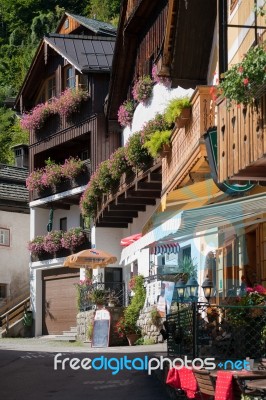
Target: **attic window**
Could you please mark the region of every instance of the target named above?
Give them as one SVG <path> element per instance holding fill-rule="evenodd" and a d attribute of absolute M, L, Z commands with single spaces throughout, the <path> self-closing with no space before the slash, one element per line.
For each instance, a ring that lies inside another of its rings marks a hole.
<path fill-rule="evenodd" d="M 69 27 L 69 19 L 67 18 L 64 23 L 64 29 L 68 29 Z"/>

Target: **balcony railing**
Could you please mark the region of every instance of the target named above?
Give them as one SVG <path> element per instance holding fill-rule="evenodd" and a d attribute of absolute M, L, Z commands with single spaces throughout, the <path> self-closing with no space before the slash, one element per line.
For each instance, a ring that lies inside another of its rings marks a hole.
<path fill-rule="evenodd" d="M 218 149 L 218 179 L 220 183 L 227 179 L 236 180 L 265 181 L 266 151 L 266 86 L 254 105 L 249 105 L 246 107 L 241 104 L 239 105 L 233 104 L 229 109 L 225 99 L 218 104 L 218 127 L 217 131 Z"/>
<path fill-rule="evenodd" d="M 193 170 L 197 172 L 197 169 L 200 173 L 200 167 L 203 163 L 205 165 L 204 170 L 206 173 L 206 162 L 205 164 L 206 149 L 204 144 L 203 135 L 208 129 L 214 125 L 214 105 L 211 98 L 210 91 L 210 87 L 206 86 L 199 86 L 196 89 L 192 97 L 192 105 L 191 116 L 186 125 L 181 128 L 176 127 L 171 139 L 171 150 L 168 156 L 162 160 L 162 193 L 171 190 L 183 181 L 182 180 Z"/>

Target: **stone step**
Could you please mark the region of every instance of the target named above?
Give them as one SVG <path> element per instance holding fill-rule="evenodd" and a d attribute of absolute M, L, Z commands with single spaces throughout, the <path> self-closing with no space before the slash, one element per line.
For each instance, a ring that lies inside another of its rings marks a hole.
<path fill-rule="evenodd" d="M 75 342 L 76 340 L 76 336 L 74 335 L 70 335 L 65 334 L 61 335 L 53 335 L 53 340 L 60 341 L 64 341 Z"/>

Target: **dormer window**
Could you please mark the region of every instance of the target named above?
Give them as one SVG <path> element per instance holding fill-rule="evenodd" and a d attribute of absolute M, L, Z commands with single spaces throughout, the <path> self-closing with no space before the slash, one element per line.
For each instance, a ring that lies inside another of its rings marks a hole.
<path fill-rule="evenodd" d="M 64 23 L 64 28 L 65 30 L 69 28 L 69 19 L 67 18 Z"/>

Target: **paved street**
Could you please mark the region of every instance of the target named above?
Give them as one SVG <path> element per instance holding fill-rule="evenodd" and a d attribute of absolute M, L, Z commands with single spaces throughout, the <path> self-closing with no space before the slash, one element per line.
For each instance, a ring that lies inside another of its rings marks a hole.
<path fill-rule="evenodd" d="M 163 345 L 151 346 L 139 346 L 133 348 L 127 347 L 103 350 L 87 348 L 83 345 L 49 342 L 33 339 L 0 339 L 0 398 L 10 400 L 39 400 L 52 398 L 58 400 L 82 399 L 100 400 L 108 396 L 108 400 L 131 399 L 137 400 L 148 399 L 159 400 L 167 398 L 165 390 L 155 376 L 150 377 L 146 371 L 124 370 L 113 376 L 111 370 L 72 370 L 68 364 L 63 371 L 58 363 L 58 370 L 54 370 L 54 357 L 58 352 L 62 353 L 60 360 L 66 357 L 82 360 L 86 358 L 94 359 L 101 356 L 122 358 L 127 352 L 128 358 L 140 357 L 141 358 L 157 349 L 160 353 L 164 349 Z M 148 354 L 147 349 L 153 346 L 154 350 L 148 349 Z"/>

